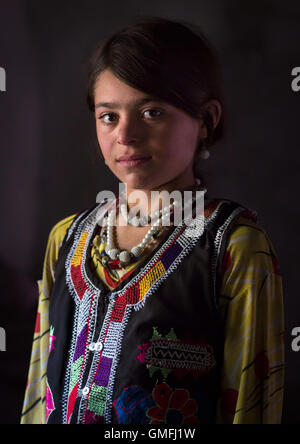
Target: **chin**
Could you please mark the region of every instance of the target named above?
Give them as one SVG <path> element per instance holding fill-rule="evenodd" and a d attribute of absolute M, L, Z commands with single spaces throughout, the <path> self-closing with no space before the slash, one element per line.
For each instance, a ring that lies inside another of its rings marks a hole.
<path fill-rule="evenodd" d="M 124 177 L 119 176 L 119 180 L 126 184 L 130 189 L 151 189 L 154 187 L 154 183 L 153 178 L 148 175 L 140 175 L 132 174 Z"/>

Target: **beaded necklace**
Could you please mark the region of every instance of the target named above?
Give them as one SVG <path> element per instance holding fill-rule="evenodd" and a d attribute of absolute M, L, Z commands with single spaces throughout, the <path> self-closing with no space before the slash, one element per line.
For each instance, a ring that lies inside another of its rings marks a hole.
<path fill-rule="evenodd" d="M 100 244 L 104 244 L 105 248 L 100 254 L 100 261 L 102 265 L 114 269 L 120 269 L 125 268 L 130 264 L 135 263 L 139 261 L 146 247 L 151 241 L 155 241 L 162 233 L 167 228 L 164 224 L 165 221 L 170 221 L 170 226 L 172 226 L 174 221 L 174 208 L 179 206 L 178 201 L 175 201 L 161 210 L 147 216 L 139 218 L 135 217 L 131 219 L 127 217 L 127 210 L 124 203 L 119 204 L 120 198 L 117 205 L 117 212 L 120 206 L 121 213 L 126 223 L 135 226 L 144 225 L 150 221 L 156 220 L 155 221 L 140 243 L 132 248 L 130 252 L 126 250 L 121 251 L 115 247 L 113 240 L 113 231 L 115 223 L 116 211 L 112 210 L 106 214 L 105 220 L 106 222 L 106 227 L 101 235 L 101 239 L 99 242 L 99 238 L 95 238 L 93 242 L 95 247 L 99 248 Z M 193 197 L 187 204 L 187 206 L 192 206 L 196 197 Z M 200 179 L 196 179 L 196 189 L 198 189 L 201 183 Z"/>

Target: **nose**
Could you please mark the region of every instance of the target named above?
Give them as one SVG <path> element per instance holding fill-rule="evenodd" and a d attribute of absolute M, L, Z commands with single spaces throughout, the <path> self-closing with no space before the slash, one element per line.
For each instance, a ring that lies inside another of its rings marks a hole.
<path fill-rule="evenodd" d="M 127 117 L 125 120 L 125 118 L 121 121 L 119 123 L 118 128 L 117 139 L 117 143 L 123 145 L 128 145 L 136 143 L 138 140 L 138 131 L 136 119 L 133 117 Z"/>

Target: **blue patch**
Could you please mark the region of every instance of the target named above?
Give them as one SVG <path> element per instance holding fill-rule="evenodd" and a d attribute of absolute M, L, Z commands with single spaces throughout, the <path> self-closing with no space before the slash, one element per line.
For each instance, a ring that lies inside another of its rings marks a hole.
<path fill-rule="evenodd" d="M 134 385 L 124 389 L 120 397 L 113 402 L 113 406 L 117 415 L 119 424 L 149 424 L 150 420 L 146 413 L 148 409 L 156 405 L 152 398 L 152 394 L 148 393 L 139 386 Z"/>

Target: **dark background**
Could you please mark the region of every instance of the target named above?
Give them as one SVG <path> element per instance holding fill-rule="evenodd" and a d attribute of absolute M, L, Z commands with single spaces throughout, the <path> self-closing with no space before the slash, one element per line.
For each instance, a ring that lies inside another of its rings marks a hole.
<path fill-rule="evenodd" d="M 1 286 L 0 311 L 0 326 L 7 330 L 7 351 L 0 353 L 0 423 L 18 423 L 24 394 L 37 299 L 36 280 L 41 278 L 42 263 L 49 231 L 56 222 L 78 211 L 94 205 L 97 192 L 106 189 L 116 189 L 117 183 L 97 154 L 94 121 L 85 104 L 85 62 L 98 40 L 143 16 L 158 16 L 198 24 L 219 52 L 224 74 L 225 91 L 229 113 L 225 138 L 213 151 L 206 170 L 209 191 L 212 196 L 230 198 L 258 211 L 260 222 L 270 237 L 280 259 L 284 288 L 286 328 L 286 388 L 283 423 L 299 425 L 300 373 L 300 355 L 291 350 L 291 329 L 300 325 L 299 278 L 299 215 L 298 188 L 300 160 L 299 138 L 300 92 L 291 91 L 292 69 L 300 64 L 300 2 L 296 0 L 155 0 L 147 1 L 57 0 L 0 0 L 0 66 L 6 69 L 8 91 L 0 93 L 1 200 L 0 282 Z"/>

